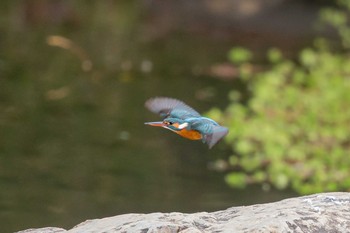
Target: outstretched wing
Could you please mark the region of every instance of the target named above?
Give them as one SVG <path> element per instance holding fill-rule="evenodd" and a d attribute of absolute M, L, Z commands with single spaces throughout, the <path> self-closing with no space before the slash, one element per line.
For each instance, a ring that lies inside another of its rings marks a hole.
<path fill-rule="evenodd" d="M 183 119 L 190 117 L 200 117 L 200 114 L 192 108 L 181 101 L 173 98 L 165 97 L 156 97 L 150 99 L 146 101 L 145 106 L 148 109 L 152 112 L 158 114 L 163 118 L 170 117 L 168 116 Z"/>

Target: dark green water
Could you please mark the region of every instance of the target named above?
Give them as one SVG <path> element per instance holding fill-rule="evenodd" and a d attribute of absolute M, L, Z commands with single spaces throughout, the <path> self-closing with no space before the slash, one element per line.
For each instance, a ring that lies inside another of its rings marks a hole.
<path fill-rule="evenodd" d="M 209 65 L 225 61 L 227 51 L 233 44 L 219 42 L 200 36 L 180 32 L 155 37 L 146 21 L 147 13 L 138 1 L 76 1 L 72 3 L 56 1 L 1 1 L 0 6 L 0 221 L 1 232 L 9 232 L 23 229 L 50 226 L 69 228 L 87 219 L 105 217 L 123 213 L 169 211 L 193 212 L 198 211 L 212 211 L 230 207 L 279 200 L 296 194 L 276 191 L 263 192 L 260 187 L 252 187 L 242 190 L 231 189 L 224 183 L 224 174 L 209 170 L 207 165 L 219 158 L 226 158 L 231 154 L 223 141 L 211 150 L 199 142 L 189 141 L 167 131 L 145 126 L 143 122 L 158 120 L 158 117 L 148 112 L 143 106 L 145 99 L 154 96 L 169 96 L 182 99 L 202 113 L 214 106 L 221 107 L 226 106 L 228 90 L 240 88 L 237 81 L 221 81 L 198 71 Z M 87 54 L 80 58 L 74 49 L 47 45 L 47 36 L 58 35 L 71 40 Z M 82 71 L 81 60 L 85 56 L 91 59 L 93 67 L 90 71 Z"/>

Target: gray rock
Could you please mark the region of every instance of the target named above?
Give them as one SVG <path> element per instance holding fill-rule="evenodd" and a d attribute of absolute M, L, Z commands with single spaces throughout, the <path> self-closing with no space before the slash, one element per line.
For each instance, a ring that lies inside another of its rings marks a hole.
<path fill-rule="evenodd" d="M 60 228 L 51 228 L 29 229 L 19 233 L 76 233 L 101 232 L 110 233 L 114 232 L 137 233 L 176 233 L 243 232 L 293 232 L 298 233 L 315 232 L 350 232 L 350 193 L 338 193 L 325 193 L 287 199 L 278 202 L 248 206 L 234 207 L 225 210 L 208 213 L 204 212 L 189 214 L 175 212 L 171 213 L 127 214 L 100 219 L 88 220 L 67 231 Z"/>
<path fill-rule="evenodd" d="M 46 228 L 34 229 L 29 229 L 21 231 L 18 232 L 25 233 L 34 233 L 32 232 L 39 233 L 58 233 L 67 232 L 66 230 L 62 228 L 50 227 L 44 227 Z"/>

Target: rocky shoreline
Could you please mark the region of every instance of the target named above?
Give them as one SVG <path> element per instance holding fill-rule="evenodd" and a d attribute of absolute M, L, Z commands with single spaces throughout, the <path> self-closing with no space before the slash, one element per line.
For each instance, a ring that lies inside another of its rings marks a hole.
<path fill-rule="evenodd" d="M 220 211 L 212 212 L 202 212 L 189 214 L 176 212 L 168 213 L 130 214 L 126 214 L 100 219 L 88 220 L 68 230 L 60 228 L 50 227 L 19 231 L 19 233 L 62 233 L 99 232 L 110 233 L 114 232 L 133 233 L 174 233 L 227 232 L 325 232 L 350 232 L 350 193 L 342 192 L 336 192 L 332 193 L 323 193 L 287 199 L 277 202 L 247 206 L 235 207 Z"/>

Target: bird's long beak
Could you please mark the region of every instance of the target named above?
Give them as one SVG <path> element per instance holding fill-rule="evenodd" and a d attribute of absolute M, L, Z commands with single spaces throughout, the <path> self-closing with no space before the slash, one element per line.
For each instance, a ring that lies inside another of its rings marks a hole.
<path fill-rule="evenodd" d="M 144 123 L 144 124 L 152 126 L 160 127 L 164 127 L 166 125 L 162 122 L 148 122 Z"/>

